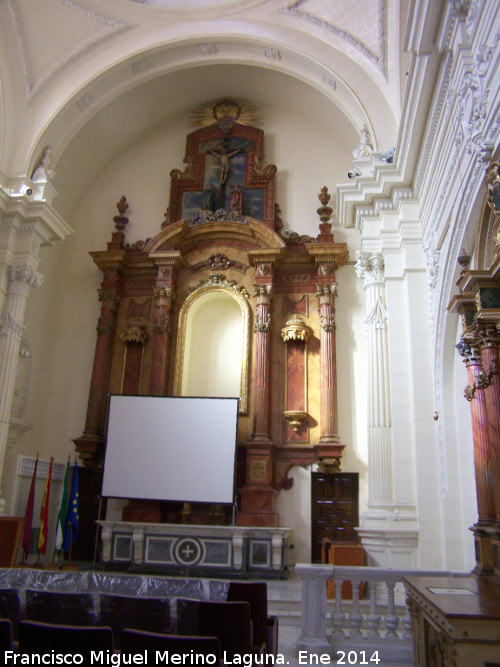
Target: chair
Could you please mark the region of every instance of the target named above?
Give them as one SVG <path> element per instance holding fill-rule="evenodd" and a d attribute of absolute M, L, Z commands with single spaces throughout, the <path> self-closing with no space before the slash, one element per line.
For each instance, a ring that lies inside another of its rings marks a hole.
<path fill-rule="evenodd" d="M 77 593 L 45 591 L 26 589 L 26 607 L 25 618 L 29 620 L 62 625 L 85 626 L 95 626 L 97 619 L 95 610 L 94 597 L 92 593 Z"/>
<path fill-rule="evenodd" d="M 60 625 L 31 621 L 21 621 L 19 628 L 19 653 L 29 655 L 36 653 L 51 653 L 54 649 L 57 653 L 74 655 L 79 654 L 83 655 L 86 660 L 84 664 L 89 664 L 90 651 L 108 651 L 113 652 L 113 635 L 110 627 L 97 627 Z M 104 664 L 106 660 L 100 662 Z"/>
<path fill-rule="evenodd" d="M 278 618 L 275 616 L 268 616 L 268 609 L 267 586 L 266 582 L 235 582 L 231 581 L 229 585 L 227 596 L 227 601 L 247 601 L 250 605 L 251 617 L 253 628 L 253 641 L 254 649 L 265 645 L 268 653 L 277 656 L 278 642 Z"/>
<path fill-rule="evenodd" d="M 196 656 L 215 656 L 209 663 L 219 665 L 221 656 L 220 643 L 216 637 L 201 637 L 160 634 L 137 630 L 124 630 L 121 634 L 121 650 L 123 655 L 130 654 L 137 654 L 145 650 L 158 651 L 168 651 L 170 655 L 177 654 L 177 655 L 188 656 L 192 654 Z M 193 660 L 192 664 L 196 664 Z"/>
<path fill-rule="evenodd" d="M 116 649 L 120 648 L 121 634 L 123 629 L 145 630 L 155 633 L 166 634 L 170 633 L 170 602 L 168 598 L 127 596 L 111 594 L 100 594 L 99 598 L 100 604 L 100 612 L 99 619 L 100 625 L 112 627 Z"/>
<path fill-rule="evenodd" d="M 0 619 L 0 651 L 4 656 L 4 651 L 13 650 L 13 635 L 12 624 L 10 619 Z"/>
<path fill-rule="evenodd" d="M 202 637 L 218 637 L 220 644 L 223 662 L 237 655 L 255 654 L 252 642 L 252 629 L 250 613 L 250 604 L 246 602 L 215 602 L 177 599 L 177 630 L 180 635 L 188 635 Z"/>
<path fill-rule="evenodd" d="M 9 589 L 0 589 L 0 618 L 10 619 L 12 623 L 12 628 L 13 638 L 17 640 L 18 632 L 18 626 L 20 618 L 20 604 L 19 591 L 15 589 Z"/>

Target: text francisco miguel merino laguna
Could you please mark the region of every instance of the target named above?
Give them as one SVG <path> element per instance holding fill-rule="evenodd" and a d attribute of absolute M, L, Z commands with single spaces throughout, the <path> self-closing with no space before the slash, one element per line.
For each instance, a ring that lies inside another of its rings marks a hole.
<path fill-rule="evenodd" d="M 114 653 L 110 650 L 90 651 L 90 656 L 79 653 L 64 653 L 53 650 L 45 653 L 21 654 L 7 649 L 4 653 L 4 665 L 112 665 L 118 666 L 123 665 L 216 665 L 218 662 L 216 654 L 198 654 L 193 650 L 183 653 L 175 653 L 167 651 L 144 651 L 132 654 L 126 654 Z M 254 665 L 284 665 L 288 664 L 283 655 L 279 653 L 275 656 L 271 654 L 247 654 L 228 656 L 224 650 L 222 657 L 225 665 L 243 665 L 247 667 Z M 307 650 L 299 653 L 299 664 L 310 664 Z M 320 660 L 319 664 L 324 664 L 324 660 Z M 327 656 L 329 663 L 331 656 Z"/>

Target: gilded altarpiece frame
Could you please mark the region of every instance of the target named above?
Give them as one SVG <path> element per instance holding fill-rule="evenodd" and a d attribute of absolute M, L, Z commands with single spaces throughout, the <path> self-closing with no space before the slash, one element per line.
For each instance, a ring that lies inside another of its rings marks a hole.
<path fill-rule="evenodd" d="M 216 124 L 187 135 L 185 170 L 172 170 L 169 206 L 159 233 L 152 239 L 126 244 L 127 202 L 124 196 L 117 205 L 119 214 L 114 217 L 115 229 L 106 250 L 89 253 L 104 275 L 99 293 L 101 308 L 85 428 L 82 436 L 73 441 L 86 467 L 101 466 L 106 438 L 106 396 L 132 385 L 143 395 L 179 395 L 181 384 L 186 324 L 189 309 L 202 294 L 223 291 L 238 301 L 243 315 L 243 359 L 241 377 L 241 410 L 238 439 L 237 486 L 241 504 L 235 522 L 240 525 L 279 526 L 279 517 L 275 508 L 276 494 L 294 483 L 287 473 L 296 465 L 306 466 L 325 459 L 340 461 L 344 447 L 337 433 L 334 301 L 336 294 L 335 271 L 349 259 L 346 244 L 334 242 L 327 188 L 320 190 L 319 233 L 315 238 L 287 232 L 275 201 L 275 165 L 263 165 L 264 131 L 234 123 L 227 132 Z M 173 521 L 173 513 L 157 504 L 136 503 L 132 498 L 123 518 L 129 521 Z M 294 313 L 300 320 L 299 327 L 308 334 L 302 339 L 289 339 L 302 358 L 303 366 L 298 374 L 293 372 L 293 356 L 286 353 L 281 333 Z M 206 514 L 184 507 L 176 520 L 207 523 L 228 521 L 221 510 L 211 508 Z M 287 402 L 293 394 L 297 400 L 292 407 L 306 414 L 297 432 L 286 425 Z M 133 380 L 123 345 L 134 345 L 140 378 Z M 134 311 L 133 300 L 140 305 L 140 313 Z M 241 185 L 243 192 L 238 194 L 235 184 Z M 209 190 L 220 197 L 216 202 Z"/>

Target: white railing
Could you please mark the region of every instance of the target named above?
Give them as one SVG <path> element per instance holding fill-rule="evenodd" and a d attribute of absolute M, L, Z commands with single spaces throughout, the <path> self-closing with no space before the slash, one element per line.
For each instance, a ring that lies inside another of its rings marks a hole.
<path fill-rule="evenodd" d="M 349 664 L 356 658 L 356 664 L 376 664 L 376 658 L 380 660 L 379 664 L 390 662 L 413 665 L 413 650 L 410 615 L 406 603 L 406 595 L 403 577 L 412 575 L 433 576 L 452 576 L 450 572 L 434 571 L 384 569 L 376 567 L 357 567 L 311 564 L 296 564 L 295 571 L 302 581 L 302 608 L 301 633 L 296 647 L 301 657 L 307 655 L 329 655 L 340 663 Z M 342 584 L 346 581 L 352 582 L 352 600 L 342 600 Z M 327 602 L 327 580 L 332 580 L 335 585 L 335 599 Z M 360 586 L 363 594 L 360 599 Z"/>

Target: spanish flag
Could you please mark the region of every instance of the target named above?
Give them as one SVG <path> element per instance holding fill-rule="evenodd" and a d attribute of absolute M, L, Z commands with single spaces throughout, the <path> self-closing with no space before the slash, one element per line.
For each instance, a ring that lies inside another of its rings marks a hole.
<path fill-rule="evenodd" d="M 50 462 L 49 471 L 45 487 L 40 514 L 41 524 L 38 545 L 38 552 L 41 554 L 45 554 L 47 545 L 49 513 L 50 491 L 53 461 L 53 457 L 51 457 Z"/>

